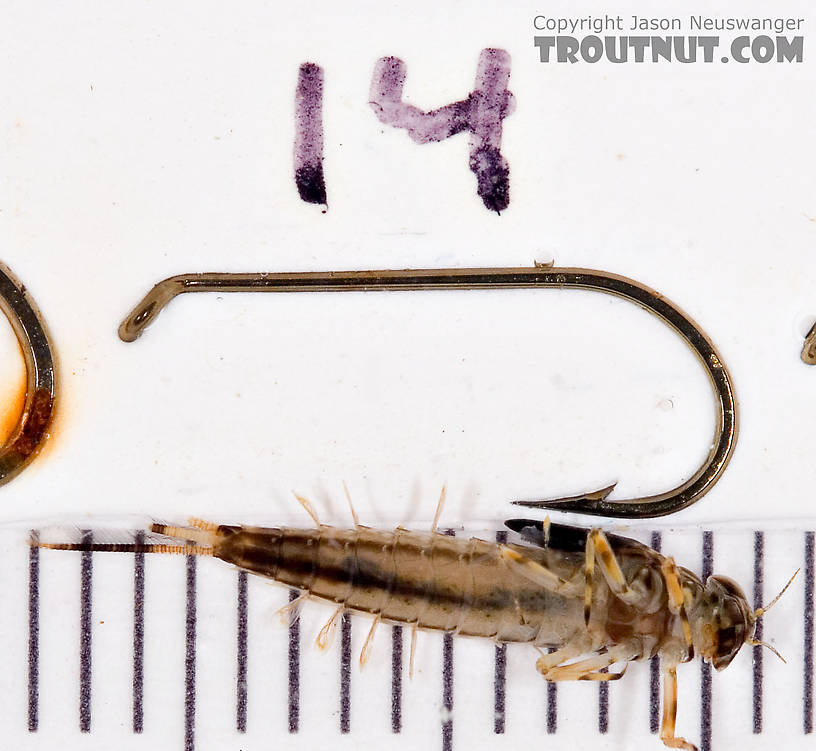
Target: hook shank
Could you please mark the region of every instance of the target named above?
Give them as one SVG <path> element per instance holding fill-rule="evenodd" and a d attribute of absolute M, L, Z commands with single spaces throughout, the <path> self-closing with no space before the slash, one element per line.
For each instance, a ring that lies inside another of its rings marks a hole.
<path fill-rule="evenodd" d="M 737 438 L 737 407 L 730 376 L 718 352 L 704 331 L 676 305 L 647 286 L 629 278 L 603 271 L 580 268 L 537 266 L 532 267 L 508 268 L 423 269 L 278 273 L 199 273 L 174 276 L 158 283 L 121 324 L 118 335 L 125 342 L 135 341 L 168 303 L 179 294 L 194 292 L 308 292 L 487 289 L 508 288 L 561 288 L 594 290 L 621 297 L 651 312 L 675 330 L 693 350 L 708 375 L 718 403 L 713 445 L 705 462 L 686 482 L 666 492 L 646 497 L 622 500 L 606 500 L 612 488 L 563 499 L 516 502 L 521 505 L 621 518 L 645 518 L 665 515 L 689 506 L 705 494 L 716 483 L 730 460 Z"/>
<path fill-rule="evenodd" d="M 17 424 L 0 450 L 0 485 L 7 483 L 23 470 L 36 455 L 48 436 L 48 430 L 53 416 L 56 393 L 56 379 L 53 353 L 41 314 L 26 289 L 5 265 L 0 262 L 0 310 L 6 315 L 17 338 L 24 358 L 26 373 L 26 397 Z"/>

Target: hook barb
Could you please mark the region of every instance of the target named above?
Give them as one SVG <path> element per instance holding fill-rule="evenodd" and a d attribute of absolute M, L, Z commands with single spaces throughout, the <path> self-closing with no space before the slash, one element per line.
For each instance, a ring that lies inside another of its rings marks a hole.
<path fill-rule="evenodd" d="M 614 481 L 612 484 L 600 489 L 574 495 L 565 496 L 561 498 L 547 498 L 539 500 L 510 501 L 515 506 L 522 506 L 526 508 L 552 509 L 556 511 L 576 511 L 583 514 L 593 514 L 592 509 L 599 509 L 597 516 L 604 515 L 602 511 L 602 505 L 618 483 Z M 620 509 L 620 501 L 611 501 L 616 509 Z"/>
<path fill-rule="evenodd" d="M 134 342 L 168 303 L 179 294 L 194 292 L 303 292 L 461 290 L 524 288 L 584 289 L 610 294 L 627 300 L 647 310 L 675 330 L 690 347 L 707 373 L 717 400 L 716 421 L 712 447 L 702 466 L 684 483 L 664 493 L 635 499 L 608 500 L 612 487 L 590 493 L 549 501 L 523 501 L 519 505 L 548 508 L 619 518 L 642 518 L 666 515 L 691 505 L 708 492 L 724 471 L 734 450 L 738 431 L 737 406 L 730 375 L 714 345 L 703 330 L 681 309 L 662 295 L 637 281 L 607 271 L 536 264 L 532 267 L 508 268 L 467 268 L 271 273 L 193 273 L 171 277 L 156 284 L 120 325 L 119 336 L 125 342 Z"/>
<path fill-rule="evenodd" d="M 550 509 L 565 511 L 573 511 L 578 510 L 584 513 L 589 513 L 586 509 L 606 500 L 618 483 L 616 482 L 595 491 L 554 499 L 532 500 L 517 500 L 510 502 L 514 505 L 527 508 Z"/>

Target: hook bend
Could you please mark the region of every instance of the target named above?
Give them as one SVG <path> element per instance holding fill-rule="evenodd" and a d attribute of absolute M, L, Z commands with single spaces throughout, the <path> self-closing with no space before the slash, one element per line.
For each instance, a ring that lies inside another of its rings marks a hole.
<path fill-rule="evenodd" d="M 54 358 L 44 322 L 36 305 L 24 286 L 4 264 L 0 263 L 0 309 L 8 319 L 21 348 L 26 368 L 26 392 L 23 407 L 16 425 L 0 449 L 0 485 L 7 483 L 22 471 L 37 454 L 47 438 L 54 411 L 56 392 L 56 382 Z"/>
<path fill-rule="evenodd" d="M 590 493 L 559 499 L 514 502 L 527 507 L 548 508 L 616 518 L 644 518 L 666 515 L 691 505 L 711 489 L 725 470 L 733 452 L 737 436 L 737 406 L 730 375 L 714 345 L 704 331 L 676 305 L 644 284 L 616 274 L 597 270 L 537 264 L 533 267 L 505 268 L 421 269 L 279 273 L 196 273 L 174 276 L 157 283 L 121 324 L 118 335 L 125 342 L 135 341 L 168 303 L 179 294 L 194 292 L 330 292 L 345 291 L 524 288 L 565 288 L 594 290 L 626 299 L 649 311 L 674 329 L 688 344 L 706 371 L 717 400 L 716 423 L 712 447 L 703 465 L 684 483 L 666 492 L 641 498 L 614 500 L 607 499 L 614 486 Z"/>

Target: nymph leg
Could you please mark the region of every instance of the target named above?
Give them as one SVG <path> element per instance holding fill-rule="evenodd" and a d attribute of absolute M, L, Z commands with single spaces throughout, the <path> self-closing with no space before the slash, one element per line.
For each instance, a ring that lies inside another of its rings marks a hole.
<path fill-rule="evenodd" d="M 675 727 L 677 708 L 677 686 L 676 667 L 672 665 L 664 668 L 664 708 L 660 733 L 661 740 L 667 747 L 683 749 L 687 751 L 697 751 L 697 747 L 688 742 L 684 738 L 675 736 Z"/>

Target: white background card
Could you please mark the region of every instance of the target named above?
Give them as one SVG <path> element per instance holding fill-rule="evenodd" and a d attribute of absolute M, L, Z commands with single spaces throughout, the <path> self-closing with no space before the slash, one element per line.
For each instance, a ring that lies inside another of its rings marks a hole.
<path fill-rule="evenodd" d="M 677 561 L 699 572 L 699 529 L 778 529 L 767 541 L 766 595 L 780 586 L 800 563 L 812 505 L 816 371 L 799 360 L 804 335 L 816 319 L 816 175 L 813 144 L 816 17 L 806 2 L 719 4 L 716 15 L 685 3 L 600 2 L 497 5 L 413 3 L 73 3 L 43 6 L 4 1 L 0 14 L 0 258 L 22 279 L 45 315 L 58 356 L 59 404 L 53 434 L 41 457 L 0 492 L 0 518 L 10 523 L 2 573 L 9 595 L 0 636 L 17 659 L 7 681 L 8 741 L 25 748 L 183 748 L 184 560 L 148 561 L 148 656 L 145 734 L 135 737 L 129 728 L 132 560 L 94 557 L 94 726 L 89 738 L 76 728 L 78 557 L 42 554 L 42 725 L 35 735 L 26 730 L 27 551 L 20 530 L 62 517 L 90 528 L 122 514 L 307 525 L 291 490 L 309 496 L 326 524 L 349 525 L 342 487 L 346 481 L 362 522 L 375 526 L 427 525 L 443 482 L 449 490 L 441 525 L 493 531 L 514 512 L 510 499 L 574 494 L 617 482 L 616 498 L 659 492 L 682 482 L 709 452 L 715 412 L 706 374 L 675 333 L 630 303 L 589 292 L 551 290 L 263 295 L 188 295 L 173 301 L 138 342 L 124 344 L 117 325 L 154 283 L 173 274 L 197 271 L 281 271 L 532 265 L 535 260 L 607 270 L 640 280 L 676 302 L 708 332 L 732 374 L 740 407 L 740 438 L 729 469 L 708 496 L 666 523 L 685 527 Z M 388 722 L 389 640 L 362 679 L 354 670 L 355 714 L 350 736 L 337 731 L 336 656 L 321 660 L 309 647 L 323 612 L 304 621 L 304 728 L 297 737 L 286 732 L 285 685 L 263 676 L 285 676 L 287 632 L 269 615 L 287 595 L 251 582 L 253 664 L 248 735 L 234 732 L 235 573 L 206 561 L 198 567 L 201 605 L 198 744 L 202 748 L 306 747 L 316 740 L 334 745 L 439 746 L 439 639 L 427 636 L 404 730 L 395 737 Z M 515 110 L 503 120 L 501 151 L 509 164 L 509 206 L 499 214 L 484 207 L 469 167 L 468 133 L 424 146 L 378 119 L 368 102 L 377 60 L 395 55 L 407 66 L 403 100 L 427 111 L 465 99 L 474 87 L 479 54 L 488 47 L 507 51 Z M 603 18 L 620 16 L 622 27 L 597 36 L 720 37 L 714 62 L 541 62 L 534 36 L 589 36 L 592 30 L 548 32 L 545 19 Z M 455 745 L 538 742 L 543 725 L 523 733 L 529 696 L 540 714 L 545 690 L 526 650 L 510 650 L 517 714 L 502 739 L 473 719 L 492 712 L 493 647 L 460 641 Z M 324 169 L 328 208 L 301 201 L 294 181 L 295 97 L 299 66 L 308 61 L 323 68 Z M 802 62 L 736 62 L 730 45 L 739 35 L 778 37 L 776 31 L 693 30 L 690 16 L 803 20 L 785 38 L 803 37 Z M 774 733 L 801 745 L 802 636 L 795 628 L 784 636 L 794 652 L 783 701 L 797 706 L 790 720 L 780 708 Z M 15 339 L 0 320 L 0 404 L 10 402 L 23 376 Z M 659 748 L 646 723 L 617 719 L 605 739 L 611 749 L 636 737 Z M 751 539 L 748 531 L 723 556 L 751 587 Z M 579 719 L 561 729 L 552 743 L 601 742 Z M 629 31 L 633 17 L 680 20 L 681 30 Z M 568 686 L 562 701 L 595 706 L 597 687 Z M 779 604 L 801 621 L 805 584 Z M 681 732 L 699 741 L 694 709 L 681 705 Z M 750 653 L 734 669 L 738 691 L 750 691 Z M 632 695 L 646 692 L 647 668 L 642 666 Z M 684 694 L 697 702 L 697 666 Z M 365 638 L 363 621 L 354 630 L 355 651 Z M 713 738 L 728 749 L 727 723 Z"/>

